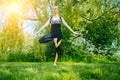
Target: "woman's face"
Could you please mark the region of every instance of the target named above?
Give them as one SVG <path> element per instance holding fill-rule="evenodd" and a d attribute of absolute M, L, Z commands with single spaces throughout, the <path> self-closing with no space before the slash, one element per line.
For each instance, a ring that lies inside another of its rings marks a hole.
<path fill-rule="evenodd" d="M 54 6 L 53 8 L 53 12 L 54 14 L 58 14 L 58 10 L 59 11 L 57 6 Z"/>

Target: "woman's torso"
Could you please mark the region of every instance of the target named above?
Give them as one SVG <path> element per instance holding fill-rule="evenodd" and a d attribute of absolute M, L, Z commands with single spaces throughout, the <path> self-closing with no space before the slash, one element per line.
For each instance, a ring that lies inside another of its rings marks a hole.
<path fill-rule="evenodd" d="M 62 37 L 61 24 L 62 20 L 61 17 L 59 17 L 56 19 L 55 17 L 51 17 L 50 21 L 51 25 L 51 32 L 50 32 L 53 36 L 54 37 Z"/>

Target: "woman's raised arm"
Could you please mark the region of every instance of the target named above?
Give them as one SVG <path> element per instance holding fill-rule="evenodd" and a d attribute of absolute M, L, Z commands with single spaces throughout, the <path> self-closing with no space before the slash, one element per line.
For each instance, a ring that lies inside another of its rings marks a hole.
<path fill-rule="evenodd" d="M 62 22 L 65 26 L 66 27 L 74 34 L 80 34 L 80 33 L 73 31 L 71 27 L 67 24 L 63 18 L 62 17 Z"/>
<path fill-rule="evenodd" d="M 36 35 L 46 27 L 50 24 L 50 17 L 45 24 L 34 34 Z"/>

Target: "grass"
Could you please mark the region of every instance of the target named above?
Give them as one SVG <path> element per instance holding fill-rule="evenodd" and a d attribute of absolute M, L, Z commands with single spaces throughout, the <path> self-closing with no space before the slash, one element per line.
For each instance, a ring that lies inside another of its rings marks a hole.
<path fill-rule="evenodd" d="M 81 63 L 65 62 L 59 62 L 57 66 L 54 66 L 52 62 L 44 62 L 40 63 L 30 62 L 0 62 L 0 80 L 120 80 L 120 75 L 119 77 L 120 71 L 120 64 L 118 63 L 104 64 L 106 63 L 101 64 L 97 63 Z"/>

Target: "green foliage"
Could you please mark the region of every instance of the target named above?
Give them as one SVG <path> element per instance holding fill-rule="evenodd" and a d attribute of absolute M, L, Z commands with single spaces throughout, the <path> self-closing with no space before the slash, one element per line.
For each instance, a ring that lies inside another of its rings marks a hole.
<path fill-rule="evenodd" d="M 19 52 L 21 52 L 23 48 L 24 41 L 24 37 L 23 33 L 22 28 L 21 29 L 18 25 L 18 22 L 17 21 L 15 17 L 15 19 L 16 21 L 12 20 L 13 21 L 9 22 L 7 26 L 5 26 L 0 34 L 0 55 L 1 55 L 8 57 L 10 53 Z M 3 58 L 1 56 L 0 57 Z"/>
<path fill-rule="evenodd" d="M 113 14 L 110 13 L 110 14 L 108 14 L 100 18 L 100 19 L 88 24 L 88 25 L 86 25 L 86 29 L 84 34 L 84 37 L 86 38 L 86 40 L 90 40 L 93 43 L 93 45 L 95 45 L 95 46 L 97 49 L 105 50 L 106 48 L 108 48 L 106 53 L 111 54 L 109 53 L 109 49 L 113 51 L 113 50 L 117 50 L 117 48 L 119 48 L 119 37 L 120 37 L 120 35 L 119 35 L 120 33 L 119 33 L 118 21 L 117 18 L 118 18 L 118 15 L 114 15 L 114 16 L 112 16 Z M 113 47 L 115 48 L 112 50 Z M 114 46 L 112 44 L 114 44 Z M 115 43 L 112 42 L 115 42 Z M 113 52 L 112 53 L 113 53 Z"/>
<path fill-rule="evenodd" d="M 81 61 L 90 63 L 91 62 L 112 62 L 117 61 L 118 63 L 119 59 L 117 57 L 113 57 L 116 52 L 120 49 L 119 47 L 120 43 L 120 33 L 119 29 L 120 17 L 119 19 L 120 14 L 118 9 L 120 5 L 118 3 L 117 5 L 117 0 L 112 1 L 108 0 L 106 1 L 102 0 L 102 1 L 98 0 L 94 1 L 94 0 L 54 0 L 56 5 L 58 5 L 60 13 L 59 13 L 71 27 L 74 31 L 79 31 L 81 34 L 81 36 L 77 36 L 73 35 L 72 34 L 64 25 L 61 26 L 63 34 L 63 39 L 61 45 L 61 55 L 59 55 L 59 61 L 74 61 L 78 62 Z M 50 26 L 49 26 L 40 33 L 36 39 L 32 40 L 32 36 L 30 34 L 24 33 L 23 34 L 23 30 L 20 25 L 19 27 L 18 25 L 19 21 L 19 16 L 18 16 L 14 14 L 10 14 L 7 21 L 6 20 L 6 25 L 0 33 L 0 60 L 9 61 L 52 61 L 54 60 L 55 50 L 54 42 L 52 42 L 45 44 L 39 44 L 38 39 L 47 34 L 49 34 L 50 30 Z M 27 1 L 24 5 L 28 5 L 32 7 L 33 11 L 33 14 L 35 11 L 37 17 L 39 21 L 39 25 L 35 25 L 35 29 L 34 32 L 38 31 L 39 28 L 44 25 L 47 20 L 50 16 L 52 16 L 48 1 L 46 0 L 29 0 L 32 2 Z M 26 14 L 27 13 L 29 12 L 29 8 L 27 7 L 23 10 Z"/>
<path fill-rule="evenodd" d="M 11 53 L 10 55 L 9 53 L 8 61 L 11 62 L 15 62 L 13 61 L 18 62 L 31 62 L 36 61 L 35 58 L 34 54 L 31 53 L 27 54 L 23 53 L 25 54 L 19 53 Z"/>
<path fill-rule="evenodd" d="M 30 47 L 30 50 L 33 49 L 33 51 L 31 51 L 35 58 L 35 60 L 40 61 L 46 61 L 46 57 L 45 53 L 46 49 L 46 45 L 41 44 L 37 41 L 39 40 L 34 40 L 34 47 L 33 45 L 31 49 Z M 26 45 L 26 47 L 27 47 L 27 46 Z"/>

